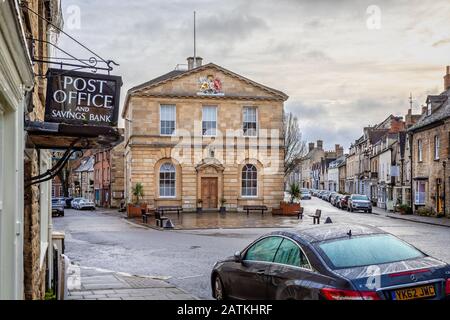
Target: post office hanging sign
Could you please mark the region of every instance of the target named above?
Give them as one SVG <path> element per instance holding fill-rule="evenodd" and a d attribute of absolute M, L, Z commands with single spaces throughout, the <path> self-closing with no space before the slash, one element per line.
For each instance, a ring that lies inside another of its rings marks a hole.
<path fill-rule="evenodd" d="M 122 84 L 122 77 L 100 74 L 54 69 L 49 69 L 47 75 L 47 90 L 45 114 L 45 121 L 72 124 L 81 124 L 101 126 L 117 126 L 120 101 L 120 91 Z"/>

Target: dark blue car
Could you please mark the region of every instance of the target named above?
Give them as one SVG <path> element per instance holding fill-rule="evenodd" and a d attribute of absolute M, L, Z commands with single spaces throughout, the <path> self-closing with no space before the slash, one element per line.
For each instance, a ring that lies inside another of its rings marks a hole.
<path fill-rule="evenodd" d="M 212 296 L 217 299 L 273 299 L 318 300 L 322 299 L 333 300 L 401 300 L 424 299 L 450 299 L 450 266 L 446 263 L 431 257 L 407 243 L 392 235 L 374 227 L 351 224 L 325 224 L 318 226 L 312 226 L 288 232 L 282 231 L 270 233 L 261 237 L 232 257 L 216 263 L 211 274 Z"/>

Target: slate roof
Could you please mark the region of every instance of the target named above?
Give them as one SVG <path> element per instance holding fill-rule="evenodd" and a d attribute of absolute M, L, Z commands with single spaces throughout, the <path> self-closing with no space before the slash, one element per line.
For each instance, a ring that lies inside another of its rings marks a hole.
<path fill-rule="evenodd" d="M 345 164 L 346 158 L 345 156 L 342 156 L 333 161 L 329 164 L 329 168 L 336 168 L 340 167 L 344 162 Z"/>
<path fill-rule="evenodd" d="M 213 63 L 209 63 L 189 70 L 184 71 L 180 70 L 174 70 L 167 73 L 163 75 L 141 84 L 132 88 L 128 90 L 123 110 L 122 111 L 122 117 L 125 117 L 126 112 L 128 107 L 128 103 L 130 95 L 134 94 L 143 89 L 165 83 L 166 81 L 170 81 L 175 80 L 181 77 L 200 72 L 204 70 L 209 68 L 213 68 L 218 70 L 229 76 L 237 78 L 251 85 L 255 86 L 276 96 L 280 99 L 284 101 L 288 99 L 287 95 L 281 91 L 271 88 L 261 84 L 242 76 L 224 68 Z"/>
<path fill-rule="evenodd" d="M 179 70 L 172 70 L 172 71 L 146 82 L 131 88 L 129 91 L 135 91 L 144 88 L 153 84 L 167 80 L 168 80 L 181 74 L 187 71 Z"/>
<path fill-rule="evenodd" d="M 429 96 L 428 98 L 433 100 L 434 102 L 439 101 L 440 105 L 436 106 L 433 112 L 429 116 L 427 113 L 423 114 L 419 120 L 412 126 L 407 130 L 411 132 L 417 131 L 426 127 L 431 126 L 450 117 L 450 99 L 448 99 L 450 95 L 450 89 L 440 95 L 440 99 L 436 99 L 436 96 Z"/>
<path fill-rule="evenodd" d="M 372 145 L 376 143 L 382 139 L 389 131 L 389 129 L 374 129 L 369 132 L 369 138 L 370 142 Z"/>
<path fill-rule="evenodd" d="M 94 156 L 90 156 L 87 160 L 83 160 L 83 161 L 80 165 L 75 171 L 76 172 L 90 172 L 94 171 Z"/>

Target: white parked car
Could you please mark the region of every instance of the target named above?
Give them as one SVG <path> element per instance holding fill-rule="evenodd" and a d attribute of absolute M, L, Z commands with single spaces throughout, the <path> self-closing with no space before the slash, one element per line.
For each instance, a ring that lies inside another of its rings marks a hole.
<path fill-rule="evenodd" d="M 76 205 L 78 210 L 87 210 L 85 209 L 91 210 L 95 210 L 95 203 L 87 199 L 82 198 L 82 199 L 79 200 Z"/>
<path fill-rule="evenodd" d="M 79 209 L 77 208 L 78 202 L 82 199 L 84 199 L 79 197 L 78 198 L 74 198 L 71 202 L 71 208 L 75 209 Z"/>

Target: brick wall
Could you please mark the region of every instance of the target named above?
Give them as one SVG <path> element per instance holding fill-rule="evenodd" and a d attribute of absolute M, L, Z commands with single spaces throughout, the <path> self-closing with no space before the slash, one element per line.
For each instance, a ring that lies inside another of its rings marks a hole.
<path fill-rule="evenodd" d="M 124 142 L 111 150 L 111 207 L 115 208 L 119 207 L 121 202 L 124 195 L 125 180 L 124 179 L 125 173 L 124 146 Z"/>

